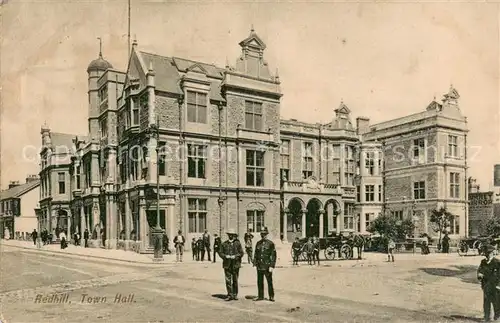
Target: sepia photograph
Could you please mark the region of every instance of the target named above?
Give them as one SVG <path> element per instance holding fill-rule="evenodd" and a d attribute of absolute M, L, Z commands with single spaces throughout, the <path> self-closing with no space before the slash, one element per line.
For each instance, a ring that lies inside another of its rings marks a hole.
<path fill-rule="evenodd" d="M 0 323 L 66 322 L 500 322 L 500 2 L 440 1 L 118 0 L 2 0 L 0 8 Z"/>

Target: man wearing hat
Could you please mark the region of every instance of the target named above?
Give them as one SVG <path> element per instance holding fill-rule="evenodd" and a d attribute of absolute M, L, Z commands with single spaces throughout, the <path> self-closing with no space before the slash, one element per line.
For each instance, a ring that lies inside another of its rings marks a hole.
<path fill-rule="evenodd" d="M 274 292 L 272 274 L 274 268 L 276 263 L 277 256 L 275 246 L 273 242 L 267 239 L 269 233 L 267 227 L 264 227 L 261 233 L 261 240 L 257 242 L 255 248 L 254 259 L 253 263 L 257 270 L 258 298 L 254 301 L 259 301 L 264 300 L 264 276 L 266 277 L 268 288 L 269 300 L 274 302 Z"/>
<path fill-rule="evenodd" d="M 223 262 L 223 266 L 225 277 L 226 287 L 228 295 L 227 296 L 226 301 L 237 300 L 238 288 L 238 280 L 239 272 L 241 265 L 241 260 L 244 254 L 243 249 L 241 244 L 237 238 L 237 232 L 233 229 L 227 230 L 228 240 L 224 241 L 220 247 L 219 254 Z"/>
<path fill-rule="evenodd" d="M 499 287 L 500 279 L 500 260 L 494 257 L 494 246 L 488 244 L 484 250 L 485 259 L 482 260 L 477 272 L 477 277 L 481 282 L 481 287 L 483 291 L 483 303 L 484 317 L 485 321 L 490 321 L 490 316 L 491 306 L 493 306 L 494 312 L 494 320 L 498 320 L 500 317 L 500 292 Z"/>

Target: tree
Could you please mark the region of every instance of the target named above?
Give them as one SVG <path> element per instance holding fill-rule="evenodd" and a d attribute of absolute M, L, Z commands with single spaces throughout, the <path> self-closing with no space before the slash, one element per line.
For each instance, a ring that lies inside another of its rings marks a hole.
<path fill-rule="evenodd" d="M 455 217 L 456 216 L 451 213 L 444 207 L 441 207 L 441 208 L 433 210 L 431 214 L 430 221 L 435 226 L 434 231 L 439 232 L 438 249 L 440 249 L 441 245 L 442 234 L 445 229 L 450 226 Z"/>
<path fill-rule="evenodd" d="M 383 214 L 379 216 L 372 222 L 367 231 L 373 233 L 378 233 L 385 238 L 389 238 L 390 237 L 394 239 L 403 240 L 414 231 L 415 226 L 413 222 L 409 219 L 399 220 L 393 216 Z"/>
<path fill-rule="evenodd" d="M 496 237 L 500 236 L 500 218 L 496 217 L 492 217 L 485 222 L 485 230 L 487 235 L 490 235 Z"/>

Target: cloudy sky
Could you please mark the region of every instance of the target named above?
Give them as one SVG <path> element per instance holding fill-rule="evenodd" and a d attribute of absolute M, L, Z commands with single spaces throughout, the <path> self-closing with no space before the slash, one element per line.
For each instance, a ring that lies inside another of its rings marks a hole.
<path fill-rule="evenodd" d="M 238 42 L 248 36 L 252 23 L 258 35 L 268 44 L 264 56 L 273 70 L 278 68 L 283 90 L 282 117 L 312 122 L 325 122 L 333 118 L 333 111 L 343 99 L 355 116 L 368 116 L 374 123 L 424 110 L 435 95 L 439 100 L 452 84 L 459 92 L 461 109 L 468 118 L 470 129 L 469 143 L 475 156 L 471 162 L 471 175 L 477 178 L 483 189 L 489 189 L 492 184 L 493 164 L 500 162 L 498 105 L 499 97 L 499 8 L 497 4 L 439 3 L 298 3 L 195 1 L 148 1 L 132 0 L 132 35 L 136 35 L 140 49 L 168 56 L 177 56 L 224 66 L 227 57 L 232 64 L 240 54 Z M 126 0 L 82 1 L 11 1 L 2 6 L 1 82 L 1 183 L 3 188 L 12 180 L 24 180 L 26 173 L 38 173 L 38 162 L 34 161 L 36 147 L 40 146 L 40 127 L 45 121 L 53 131 L 83 134 L 87 133 L 87 82 L 86 67 L 98 54 L 98 37 L 102 37 L 104 55 L 116 68 L 125 69 L 127 58 L 127 4 Z"/>

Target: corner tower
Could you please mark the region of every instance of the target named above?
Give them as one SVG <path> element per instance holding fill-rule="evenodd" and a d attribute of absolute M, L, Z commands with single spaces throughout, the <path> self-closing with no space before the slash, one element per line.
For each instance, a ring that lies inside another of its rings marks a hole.
<path fill-rule="evenodd" d="M 89 101 L 88 122 L 89 140 L 97 140 L 99 137 L 99 105 L 98 80 L 103 74 L 107 70 L 113 68 L 111 64 L 103 58 L 102 51 L 102 39 L 98 37 L 100 46 L 99 51 L 99 55 L 97 59 L 91 61 L 87 69 L 88 77 L 88 93 Z"/>

